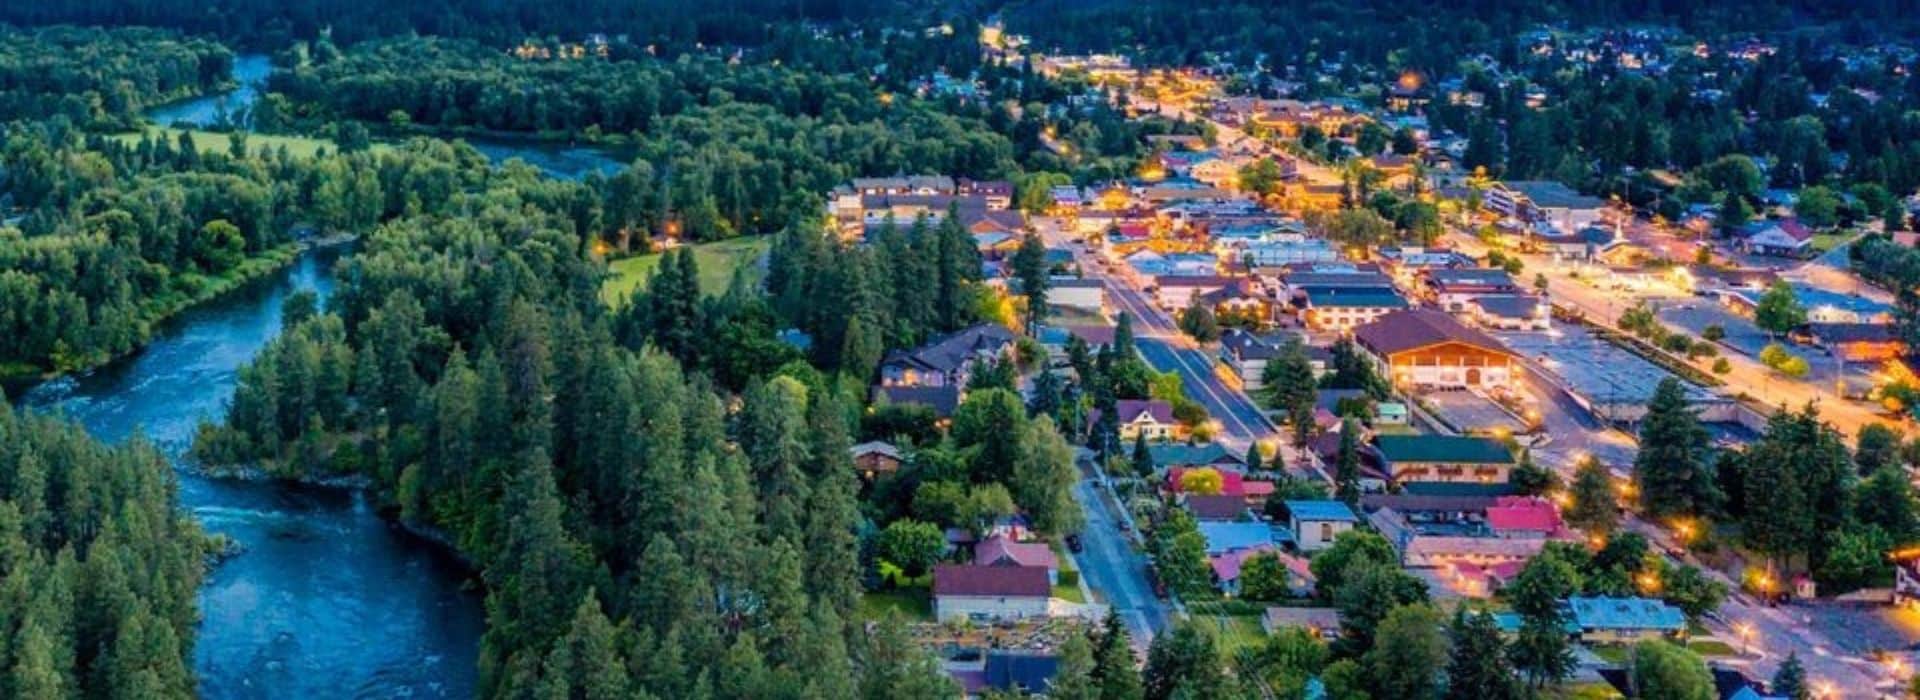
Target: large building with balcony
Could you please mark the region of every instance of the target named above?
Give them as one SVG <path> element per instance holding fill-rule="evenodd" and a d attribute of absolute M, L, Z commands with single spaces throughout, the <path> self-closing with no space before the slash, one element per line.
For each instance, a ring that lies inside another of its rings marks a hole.
<path fill-rule="evenodd" d="M 1467 326 L 1445 312 L 1427 309 L 1409 309 L 1386 314 L 1354 331 L 1355 338 L 1398 387 L 1504 389 L 1514 386 L 1523 370 L 1518 357 L 1502 343 L 1484 332 Z"/>

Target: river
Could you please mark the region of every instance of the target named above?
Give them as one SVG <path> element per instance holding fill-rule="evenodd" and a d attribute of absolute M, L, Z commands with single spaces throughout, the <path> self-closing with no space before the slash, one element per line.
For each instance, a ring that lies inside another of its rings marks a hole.
<path fill-rule="evenodd" d="M 163 126 L 215 126 L 231 120 L 243 129 L 251 126 L 250 108 L 258 99 L 273 70 L 270 58 L 263 54 L 242 54 L 235 59 L 231 75 L 238 87 L 230 91 L 183 100 L 156 107 L 145 112 L 149 120 Z M 603 148 L 500 137 L 467 137 L 463 139 L 496 165 L 517 158 L 556 178 L 579 179 L 594 171 L 610 175 L 626 165 Z"/>
<path fill-rule="evenodd" d="M 214 479 L 180 470 L 180 506 L 210 530 L 236 538 L 246 549 L 211 572 L 200 593 L 201 623 L 194 653 L 203 698 L 313 698 L 470 697 L 475 689 L 478 642 L 484 626 L 479 597 L 465 589 L 466 573 L 440 550 L 391 526 L 359 493 Z M 35 409 L 63 412 L 101 440 L 119 441 L 139 432 L 176 459 L 188 448 L 199 420 L 220 418 L 235 383 L 236 371 L 280 330 L 280 302 L 295 290 L 313 290 L 324 298 L 332 289 L 331 267 L 338 248 L 308 252 L 283 272 L 187 311 L 166 324 L 143 351 L 89 374 L 50 381 L 26 393 L 21 402 Z"/>

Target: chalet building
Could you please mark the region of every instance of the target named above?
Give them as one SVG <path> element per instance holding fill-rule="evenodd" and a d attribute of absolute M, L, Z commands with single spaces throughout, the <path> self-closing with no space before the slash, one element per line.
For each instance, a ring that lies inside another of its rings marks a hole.
<path fill-rule="evenodd" d="M 1051 587 L 1048 570 L 1042 567 L 1021 566 L 956 565 L 937 565 L 933 572 L 933 605 L 935 618 L 943 621 L 962 620 L 989 621 L 1044 617 L 1049 614 Z"/>
<path fill-rule="evenodd" d="M 1009 360 L 1017 338 L 1011 330 L 997 324 L 981 324 L 937 338 L 917 349 L 891 352 L 882 360 L 879 369 L 880 385 L 887 387 L 965 387 L 978 363 Z"/>
<path fill-rule="evenodd" d="M 1443 311 L 1413 309 L 1386 314 L 1354 331 L 1355 339 L 1397 387 L 1501 389 L 1513 386 L 1522 371 L 1518 358 L 1501 343 L 1484 332 L 1468 327 Z"/>
<path fill-rule="evenodd" d="M 1456 490 L 1445 488 L 1425 488 L 1433 484 L 1461 484 L 1479 487 L 1490 493 L 1504 492 L 1516 460 L 1504 444 L 1492 439 L 1479 437 L 1431 435 L 1380 435 L 1375 442 L 1387 475 L 1404 489 L 1411 492 Z"/>
<path fill-rule="evenodd" d="M 1158 400 L 1118 400 L 1115 407 L 1118 424 L 1118 436 L 1123 443 L 1130 444 L 1143 435 L 1148 442 L 1168 441 L 1175 438 L 1179 431 L 1179 426 L 1173 415 L 1171 404 Z M 1088 425 L 1098 425 L 1102 415 L 1099 409 L 1094 409 L 1088 416 Z"/>
<path fill-rule="evenodd" d="M 853 446 L 850 451 L 855 468 L 865 481 L 870 482 L 878 478 L 897 472 L 904 462 L 903 455 L 897 447 L 884 441 L 870 441 Z"/>

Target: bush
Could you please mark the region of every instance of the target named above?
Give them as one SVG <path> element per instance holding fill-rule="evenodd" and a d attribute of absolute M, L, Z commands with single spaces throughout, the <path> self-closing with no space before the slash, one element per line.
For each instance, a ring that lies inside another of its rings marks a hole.
<path fill-rule="evenodd" d="M 1723 326 L 1719 324 L 1711 324 L 1702 329 L 1702 337 L 1708 341 L 1717 342 L 1723 340 L 1726 334 Z"/>
<path fill-rule="evenodd" d="M 1062 586 L 1071 587 L 1078 586 L 1080 579 L 1080 572 L 1073 570 L 1063 570 L 1058 571 L 1058 585 Z"/>

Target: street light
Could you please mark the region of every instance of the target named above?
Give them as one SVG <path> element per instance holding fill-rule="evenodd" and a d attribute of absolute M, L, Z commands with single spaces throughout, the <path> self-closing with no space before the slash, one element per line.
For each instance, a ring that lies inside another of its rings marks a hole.
<path fill-rule="evenodd" d="M 1735 625 L 1734 629 L 1742 641 L 1742 649 L 1741 654 L 1745 656 L 1750 654 L 1750 649 L 1755 633 L 1755 628 L 1749 623 L 1743 622 Z"/>

